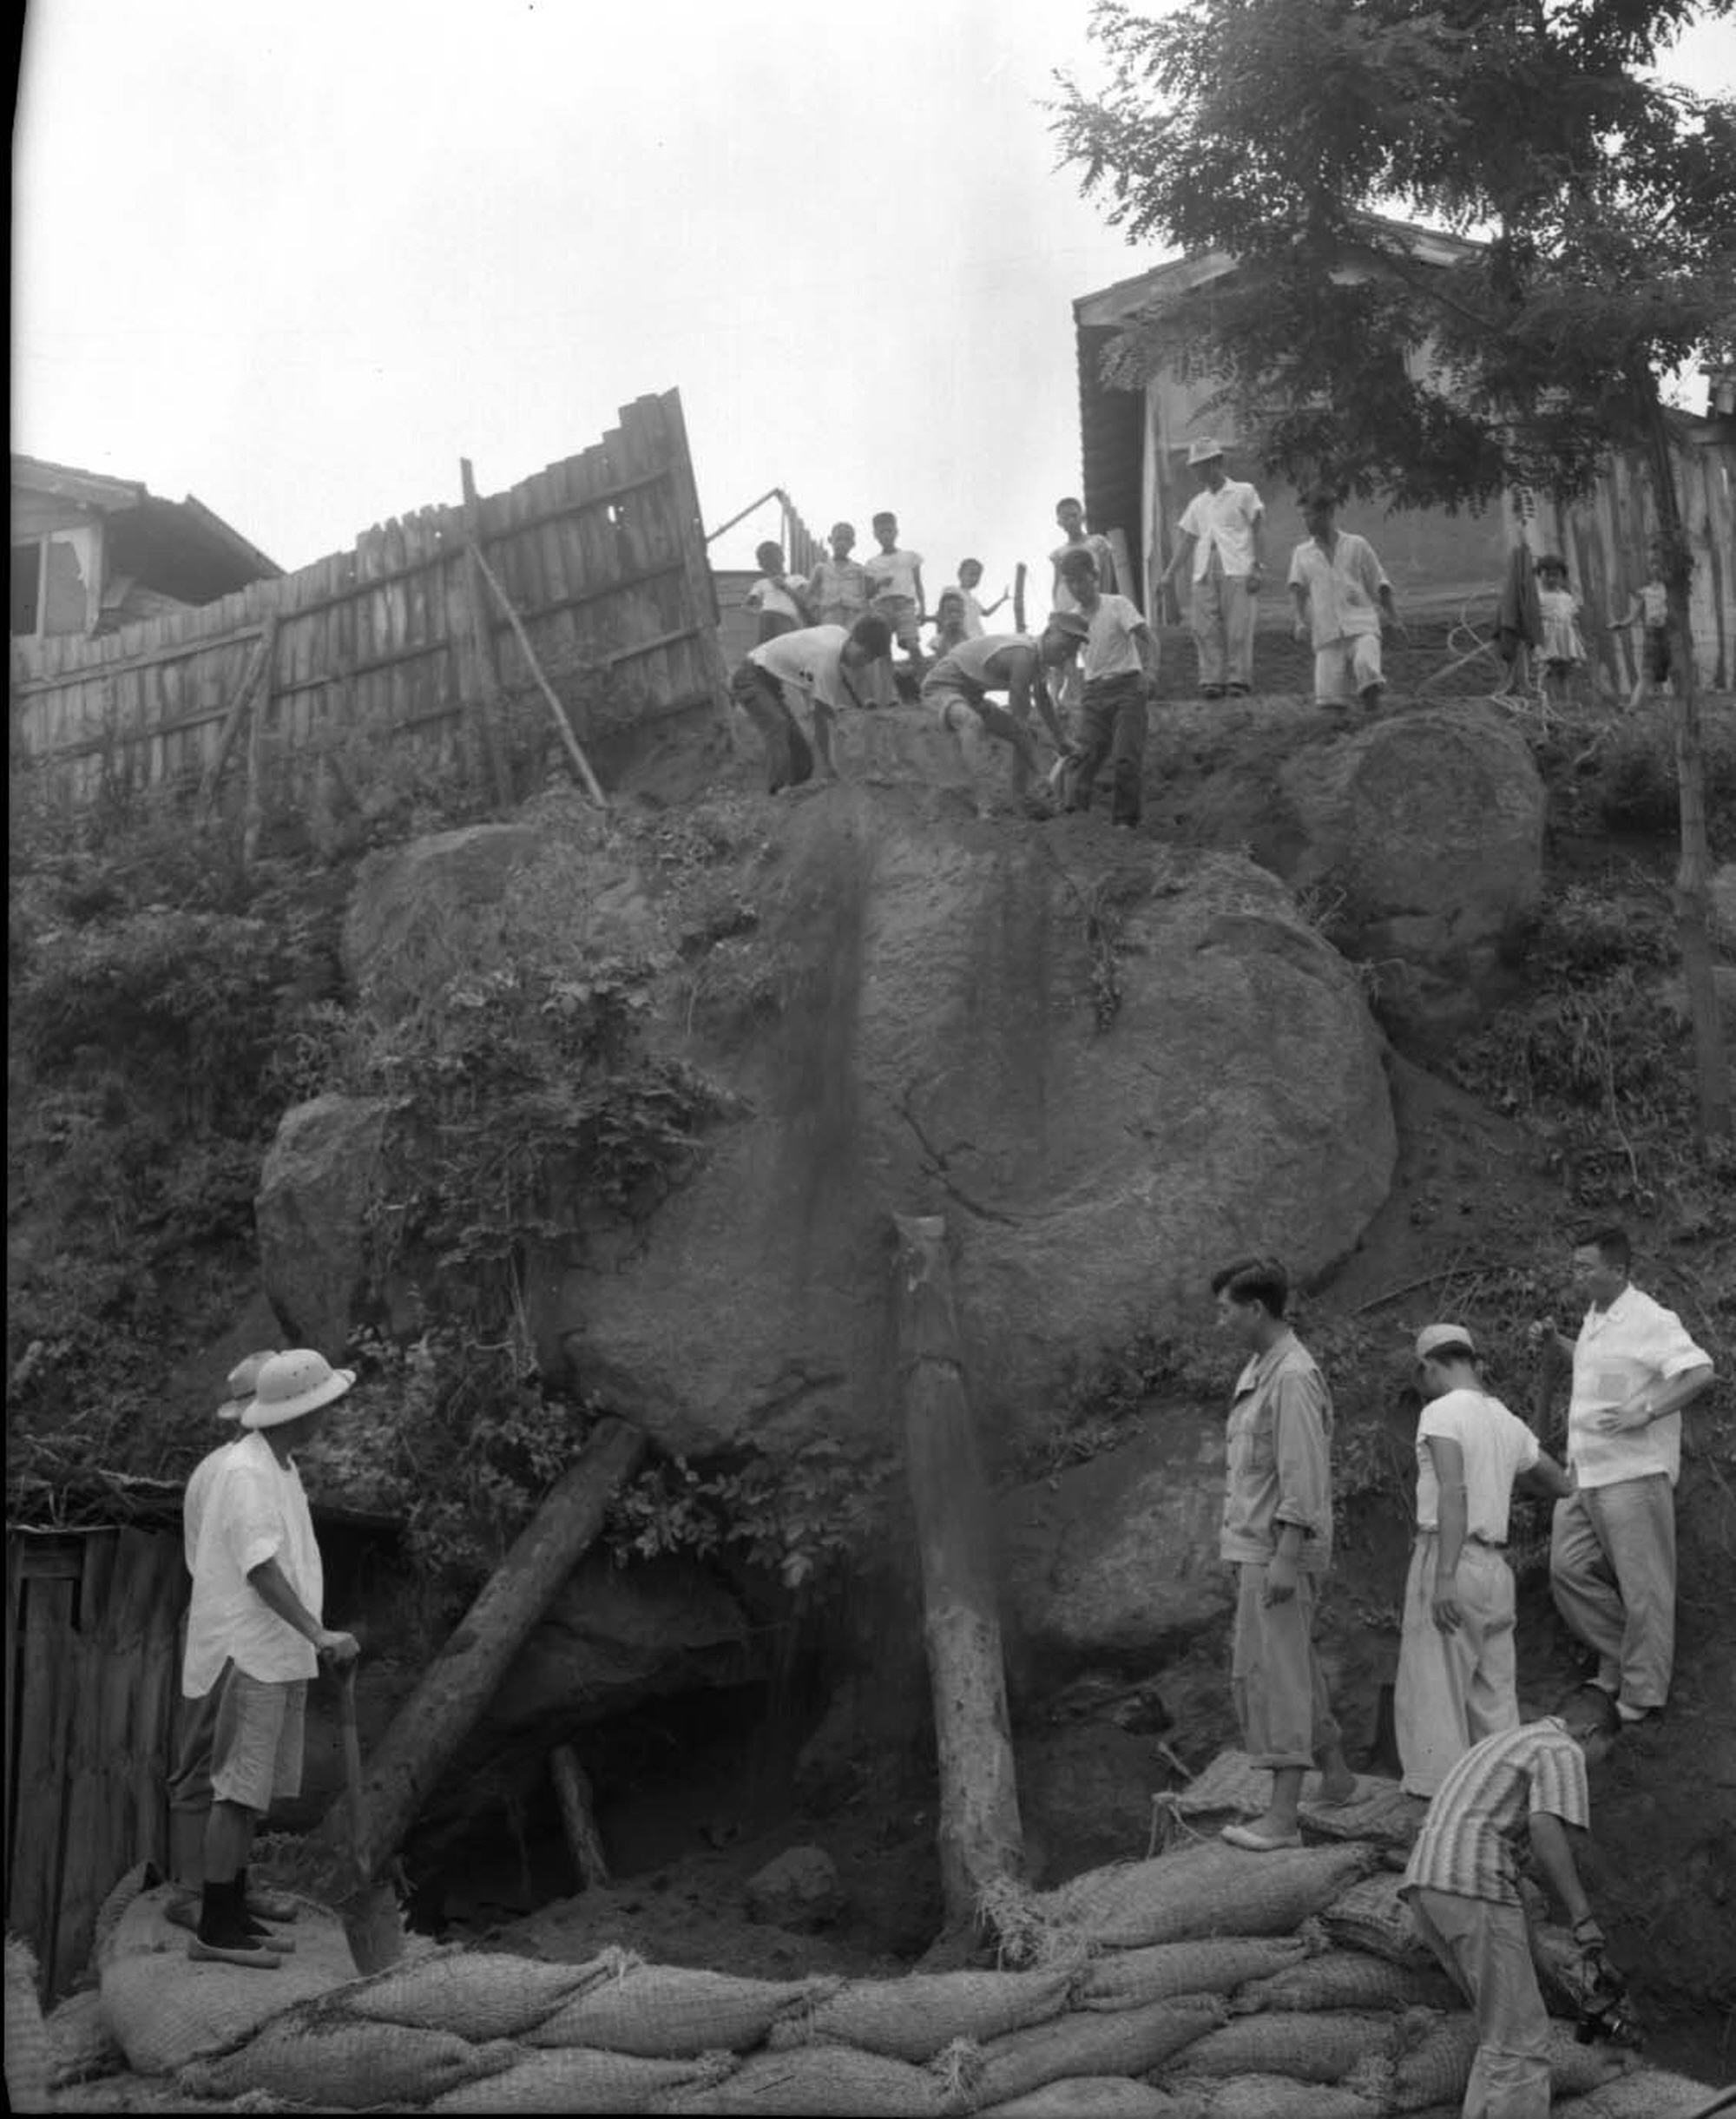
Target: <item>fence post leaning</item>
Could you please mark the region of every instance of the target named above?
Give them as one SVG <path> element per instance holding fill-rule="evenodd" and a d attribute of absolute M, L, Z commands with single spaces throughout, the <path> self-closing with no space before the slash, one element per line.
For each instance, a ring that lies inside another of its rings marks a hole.
<path fill-rule="evenodd" d="M 242 848 L 243 867 L 251 867 L 257 859 L 264 818 L 264 739 L 271 702 L 278 617 L 274 611 L 266 617 L 261 640 L 260 675 L 249 723 Z"/>
<path fill-rule="evenodd" d="M 503 813 L 512 803 L 511 779 L 493 714 L 501 695 L 501 685 L 479 567 L 482 517 L 471 459 L 460 457 L 465 547 L 466 600 L 476 661 L 477 688 L 470 703 L 480 728 L 497 804 Z"/>
<path fill-rule="evenodd" d="M 606 809 L 609 805 L 536 653 L 515 605 L 474 542 L 469 547 L 476 564 L 510 623 L 527 666 L 542 693 L 578 778 L 597 807 Z"/>
<path fill-rule="evenodd" d="M 220 734 L 217 748 L 202 777 L 197 797 L 197 809 L 201 818 L 207 815 L 214 800 L 230 753 L 266 661 L 271 618 L 263 623 Z"/>

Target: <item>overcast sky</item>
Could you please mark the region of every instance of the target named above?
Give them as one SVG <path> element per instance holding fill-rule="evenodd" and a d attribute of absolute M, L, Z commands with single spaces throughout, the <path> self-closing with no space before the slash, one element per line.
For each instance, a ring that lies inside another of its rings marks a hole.
<path fill-rule="evenodd" d="M 1086 0 L 884 0 L 869 6 L 751 7 L 687 0 L 30 0 L 14 160 L 13 448 L 201 498 L 286 568 L 342 548 L 374 521 L 456 497 L 461 453 L 490 491 L 591 444 L 633 396 L 681 388 L 707 529 L 779 484 L 817 530 L 894 507 L 935 590 L 966 551 L 984 559 L 990 595 L 1051 546 L 1053 500 L 1080 483 L 1071 300 L 1158 260 L 1125 247 L 1055 162 L 1041 102 L 1056 66 L 1093 76 Z M 1736 73 L 1731 27 L 1697 31 L 1684 76 L 1727 89 Z M 722 563 L 747 563 L 769 513 L 713 548 Z"/>

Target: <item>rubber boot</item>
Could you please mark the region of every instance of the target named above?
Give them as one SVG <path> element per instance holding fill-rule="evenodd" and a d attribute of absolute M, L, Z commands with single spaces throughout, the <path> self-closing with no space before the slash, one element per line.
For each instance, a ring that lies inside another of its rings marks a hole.
<path fill-rule="evenodd" d="M 188 1958 L 269 1971 L 281 1968 L 283 1958 L 252 1932 L 246 1925 L 239 1881 L 215 1883 L 207 1880 L 203 1886 L 200 1923 L 187 1946 Z"/>

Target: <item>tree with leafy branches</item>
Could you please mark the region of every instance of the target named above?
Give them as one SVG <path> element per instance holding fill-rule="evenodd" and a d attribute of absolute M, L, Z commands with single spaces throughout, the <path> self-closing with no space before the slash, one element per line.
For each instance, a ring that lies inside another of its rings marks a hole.
<path fill-rule="evenodd" d="M 1693 361 L 1728 362 L 1736 349 L 1736 104 L 1664 82 L 1652 70 L 1660 54 L 1694 20 L 1730 16 L 1733 0 L 1195 0 L 1155 18 L 1115 0 L 1098 0 L 1090 34 L 1108 63 L 1107 85 L 1088 91 L 1063 74 L 1051 113 L 1064 158 L 1128 239 L 1234 256 L 1237 273 L 1130 324 L 1109 348 L 1108 379 L 1136 388 L 1156 366 L 1219 380 L 1214 406 L 1230 411 L 1268 469 L 1303 482 L 1324 477 L 1399 507 L 1478 508 L 1522 488 L 1568 500 L 1588 490 L 1613 448 L 1637 447 L 1647 464 L 1671 614 L 1681 834 L 1675 894 L 1702 1136 L 1728 1135 L 1733 1119 L 1710 943 L 1710 870 L 1686 541 L 1659 378 Z M 1470 240 L 1438 247 L 1448 262 L 1424 262 L 1397 214 Z"/>

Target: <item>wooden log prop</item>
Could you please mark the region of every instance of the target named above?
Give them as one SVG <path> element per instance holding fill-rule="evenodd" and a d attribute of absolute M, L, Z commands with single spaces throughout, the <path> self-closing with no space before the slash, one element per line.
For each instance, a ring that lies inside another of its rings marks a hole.
<path fill-rule="evenodd" d="M 944 1900 L 950 1928 L 976 1921 L 982 1894 L 991 1883 L 1020 1876 L 1023 1856 L 986 1497 L 963 1374 L 943 1217 L 898 1215 L 895 1294 L 899 1385 L 904 1413 L 907 1471 L 919 1548 L 927 1651 L 938 1752 L 940 1797 L 938 1841 Z"/>
<path fill-rule="evenodd" d="M 329 1812 L 314 1837 L 329 1846 L 351 1851 L 360 1875 L 376 1877 L 397 1850 L 429 1793 L 487 1705 L 511 1660 L 601 1528 L 608 1503 L 641 1461 L 645 1444 L 641 1432 L 624 1422 L 608 1418 L 602 1421 L 580 1455 L 550 1491 L 391 1725 L 365 1770 L 360 1826 L 352 1838 L 345 1805 Z"/>
<path fill-rule="evenodd" d="M 475 692 L 470 704 L 483 744 L 497 806 L 503 814 L 512 805 L 511 776 L 502 747 L 496 719 L 501 692 L 492 633 L 489 625 L 486 591 L 479 567 L 482 516 L 472 464 L 469 457 L 460 457 L 460 474 L 466 548 L 465 561 L 466 609 L 471 635 Z"/>
<path fill-rule="evenodd" d="M 1027 615 L 1026 606 L 1028 570 L 1026 563 L 1020 561 L 1016 566 L 1013 591 L 1014 629 L 1022 634 L 1027 631 Z"/>
<path fill-rule="evenodd" d="M 536 655 L 516 607 L 475 542 L 467 547 L 477 567 L 509 621 L 527 667 L 541 691 L 578 780 L 597 807 L 607 809 L 607 799 Z"/>
<path fill-rule="evenodd" d="M 265 672 L 274 648 L 276 622 L 274 614 L 264 622 L 220 729 L 217 748 L 201 780 L 197 798 L 197 813 L 202 817 L 208 813 L 214 802 L 217 789 L 259 680 Z"/>
<path fill-rule="evenodd" d="M 550 1754 L 550 1768 L 569 1848 L 573 1857 L 580 1890 L 607 1885 L 611 1879 L 595 1818 L 591 1783 L 570 1745 L 557 1745 Z"/>

